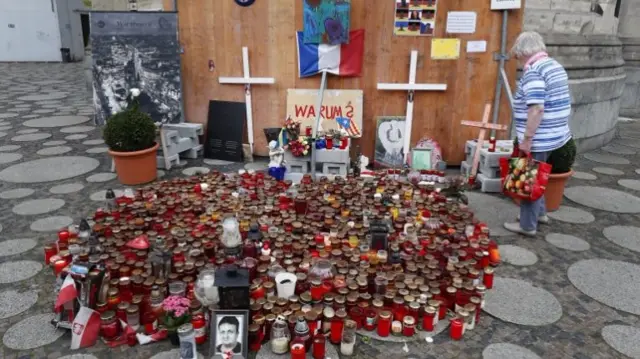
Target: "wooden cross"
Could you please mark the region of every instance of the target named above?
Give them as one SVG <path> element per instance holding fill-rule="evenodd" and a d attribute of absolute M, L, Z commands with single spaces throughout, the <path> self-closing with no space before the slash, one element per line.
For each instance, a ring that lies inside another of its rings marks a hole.
<path fill-rule="evenodd" d="M 252 84 L 275 84 L 275 78 L 259 77 L 251 77 L 250 74 L 248 50 L 247 46 L 242 48 L 243 66 L 243 77 L 219 77 L 219 83 L 224 84 L 241 84 L 245 85 L 245 98 L 247 122 L 248 139 L 252 155 L 254 152 L 254 146 L 253 121 L 252 110 L 251 93 L 250 89 Z"/>
<path fill-rule="evenodd" d="M 414 104 L 413 100 L 415 91 L 444 91 L 448 88 L 446 84 L 429 84 L 425 83 L 421 84 L 416 84 L 416 76 L 418 52 L 414 50 L 411 52 L 411 56 L 409 72 L 409 83 L 377 83 L 377 90 L 396 90 L 408 91 L 405 126 L 403 151 L 404 155 L 404 163 L 408 163 L 407 162 L 411 140 L 411 134 L 413 115 L 413 108 Z"/>
<path fill-rule="evenodd" d="M 482 118 L 482 122 L 468 121 L 461 121 L 461 124 L 465 126 L 477 127 L 481 128 L 479 133 L 471 169 L 470 176 L 475 178 L 477 172 L 479 161 L 480 151 L 483 147 L 484 139 L 487 129 L 498 130 L 507 130 L 507 126 L 499 124 L 492 124 L 488 123 L 491 110 L 491 104 L 486 104 L 485 106 L 484 113 Z"/>

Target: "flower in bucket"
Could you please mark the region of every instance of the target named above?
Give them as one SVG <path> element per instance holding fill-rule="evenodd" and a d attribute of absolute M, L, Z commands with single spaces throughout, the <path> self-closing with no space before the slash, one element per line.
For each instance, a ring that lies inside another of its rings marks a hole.
<path fill-rule="evenodd" d="M 170 331 L 175 331 L 180 326 L 191 321 L 191 317 L 189 311 L 190 300 L 180 296 L 169 296 L 164 300 L 162 305 L 165 313 L 164 318 L 164 326 Z"/>

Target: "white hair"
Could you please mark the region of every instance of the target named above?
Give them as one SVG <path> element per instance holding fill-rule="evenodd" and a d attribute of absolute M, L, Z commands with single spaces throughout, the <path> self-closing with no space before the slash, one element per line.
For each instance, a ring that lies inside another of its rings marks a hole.
<path fill-rule="evenodd" d="M 542 36 L 538 33 L 534 31 L 527 31 L 521 33 L 517 38 L 511 50 L 512 55 L 518 58 L 528 58 L 535 54 L 539 52 L 546 51 L 546 47 L 543 40 Z"/>

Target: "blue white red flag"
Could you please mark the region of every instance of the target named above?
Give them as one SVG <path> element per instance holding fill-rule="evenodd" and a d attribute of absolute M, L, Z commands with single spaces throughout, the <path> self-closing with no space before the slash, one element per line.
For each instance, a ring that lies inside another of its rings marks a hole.
<path fill-rule="evenodd" d="M 299 65 L 299 77 L 309 77 L 325 71 L 332 74 L 340 76 L 358 76 L 361 74 L 364 51 L 364 29 L 350 31 L 349 44 L 332 45 L 324 44 L 305 44 L 304 39 L 303 32 L 297 32 L 298 65 Z"/>

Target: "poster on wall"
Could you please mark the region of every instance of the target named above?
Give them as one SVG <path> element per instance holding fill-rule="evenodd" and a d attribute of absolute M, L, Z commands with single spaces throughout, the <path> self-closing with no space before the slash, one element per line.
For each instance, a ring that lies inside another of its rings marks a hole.
<path fill-rule="evenodd" d="M 332 45 L 345 44 L 349 42 L 350 14 L 351 0 L 304 0 L 303 30 L 304 36 L 304 43 L 321 44 L 328 44 Z"/>
<path fill-rule="evenodd" d="M 403 160 L 404 158 L 403 149 L 405 129 L 405 116 L 380 116 L 376 118 L 376 134 L 374 160 L 374 168 L 396 168 L 401 169 L 403 166 Z"/>
<path fill-rule="evenodd" d="M 308 125 L 313 129 L 315 126 L 316 117 L 319 110 L 320 116 L 320 126 L 324 131 L 335 130 L 340 130 L 341 126 L 340 122 L 344 123 L 344 120 L 337 121 L 338 118 L 345 118 L 349 120 L 350 128 L 348 131 L 352 137 L 360 137 L 362 133 L 363 95 L 363 90 L 325 90 L 322 105 L 320 109 L 317 108 L 318 96 L 318 89 L 289 89 L 287 93 L 287 118 L 301 122 L 301 130 L 304 131 Z"/>
<path fill-rule="evenodd" d="M 400 36 L 433 36 L 435 25 L 437 2 L 440 0 L 396 0 L 395 10 L 394 29 L 394 34 Z"/>
<path fill-rule="evenodd" d="M 103 124 L 111 115 L 125 109 L 131 88 L 140 89 L 140 106 L 142 111 L 149 113 L 155 122 L 178 123 L 182 121 L 181 110 L 181 71 L 179 46 L 177 31 L 177 13 L 151 12 L 91 12 L 90 17 L 93 67 L 93 98 L 96 115 L 95 124 Z"/>

